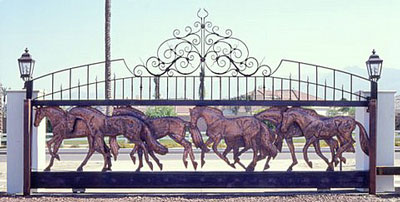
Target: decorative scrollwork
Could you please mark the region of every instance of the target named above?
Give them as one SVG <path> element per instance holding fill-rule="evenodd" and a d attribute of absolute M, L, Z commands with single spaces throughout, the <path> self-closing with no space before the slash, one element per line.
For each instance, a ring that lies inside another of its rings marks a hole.
<path fill-rule="evenodd" d="M 188 26 L 184 28 L 184 32 L 176 28 L 173 32 L 173 38 L 168 39 L 161 43 L 157 50 L 157 55 L 149 58 L 142 64 L 138 65 L 133 68 L 133 72 L 135 76 L 142 76 L 143 73 L 146 72 L 154 76 L 160 76 L 165 75 L 172 76 L 176 73 L 183 75 L 189 75 L 199 71 L 204 73 L 206 69 L 216 75 L 222 75 L 230 73 L 234 76 L 240 75 L 249 76 L 256 74 L 258 72 L 265 76 L 271 76 L 271 68 L 267 65 L 260 62 L 249 54 L 249 50 L 246 44 L 241 40 L 232 36 L 232 30 L 228 29 L 221 32 L 219 27 L 214 25 L 209 21 L 205 20 L 209 13 L 204 9 L 199 9 L 197 14 L 199 20 L 194 22 L 193 27 Z"/>

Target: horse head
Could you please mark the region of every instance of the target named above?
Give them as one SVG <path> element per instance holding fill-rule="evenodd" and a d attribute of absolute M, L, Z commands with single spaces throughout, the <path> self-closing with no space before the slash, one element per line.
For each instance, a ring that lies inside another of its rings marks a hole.
<path fill-rule="evenodd" d="M 46 111 L 47 107 L 40 107 L 36 108 L 36 110 L 34 124 L 35 127 L 38 127 L 43 118 L 46 116 L 45 109 Z"/>
<path fill-rule="evenodd" d="M 112 114 L 113 116 L 118 115 L 125 115 L 134 116 L 139 118 L 143 120 L 146 120 L 148 117 L 141 111 L 135 108 L 128 106 L 124 106 L 120 107 L 115 107 Z"/>
<path fill-rule="evenodd" d="M 254 115 L 257 119 L 264 121 L 269 121 L 276 125 L 282 122 L 282 115 L 287 109 L 287 107 L 271 107 L 271 108 L 264 110 Z"/>
<path fill-rule="evenodd" d="M 288 127 L 292 124 L 293 124 L 293 123 L 295 119 L 295 117 L 292 112 L 283 112 L 282 119 L 281 127 L 281 131 L 285 133 L 288 131 Z"/>

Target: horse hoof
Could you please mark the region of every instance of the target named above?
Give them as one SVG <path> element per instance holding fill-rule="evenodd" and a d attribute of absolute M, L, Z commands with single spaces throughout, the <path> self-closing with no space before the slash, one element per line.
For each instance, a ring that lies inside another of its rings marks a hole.
<path fill-rule="evenodd" d="M 236 169 L 235 164 L 229 164 L 232 168 Z"/>
<path fill-rule="evenodd" d="M 135 172 L 140 172 L 141 167 L 140 169 L 140 167 L 136 169 Z"/>
<path fill-rule="evenodd" d="M 292 168 L 290 166 L 287 170 L 287 172 L 292 172 Z"/>
<path fill-rule="evenodd" d="M 60 160 L 60 158 L 58 154 L 57 154 L 53 157 L 56 158 L 59 162 Z"/>
<path fill-rule="evenodd" d="M 162 172 L 163 168 L 163 164 L 160 163 L 159 166 L 159 167 Z"/>
<path fill-rule="evenodd" d="M 186 161 L 183 162 L 185 167 L 186 169 L 188 165 L 188 162 Z"/>
<path fill-rule="evenodd" d="M 334 171 L 334 168 L 329 166 L 326 171 L 331 171 L 329 172 Z"/>
<path fill-rule="evenodd" d="M 310 168 L 312 168 L 312 162 L 310 161 L 308 162 L 307 163 Z"/>
<path fill-rule="evenodd" d="M 109 168 L 104 168 L 100 171 L 102 172 L 106 172 L 108 169 Z"/>
<path fill-rule="evenodd" d="M 153 171 L 153 165 L 150 161 L 149 164 L 148 164 L 151 170 Z"/>
<path fill-rule="evenodd" d="M 77 172 L 82 172 L 83 170 L 82 166 L 81 168 L 80 166 L 77 170 Z"/>
<path fill-rule="evenodd" d="M 345 165 L 346 163 L 346 158 L 344 157 L 342 157 L 341 160 Z"/>
<path fill-rule="evenodd" d="M 264 171 L 270 168 L 271 167 L 267 164 L 266 164 L 263 169 Z"/>
<path fill-rule="evenodd" d="M 45 172 L 49 172 L 50 170 L 50 168 L 48 167 L 44 169 Z"/>
<path fill-rule="evenodd" d="M 203 160 L 201 160 L 201 167 L 202 169 L 205 164 L 205 161 Z"/>
<path fill-rule="evenodd" d="M 198 163 L 197 162 L 193 162 L 194 171 L 195 170 L 197 170 Z"/>
<path fill-rule="evenodd" d="M 253 166 L 249 166 L 246 168 L 246 172 L 253 172 L 254 171 L 254 167 Z"/>

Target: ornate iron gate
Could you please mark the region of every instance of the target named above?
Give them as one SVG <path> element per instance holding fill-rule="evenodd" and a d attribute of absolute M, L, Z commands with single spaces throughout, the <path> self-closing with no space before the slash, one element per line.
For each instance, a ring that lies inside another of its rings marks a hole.
<path fill-rule="evenodd" d="M 370 99 L 361 95 L 357 90 L 368 87 L 373 81 L 358 75 L 319 65 L 283 59 L 274 70 L 251 55 L 248 48 L 242 40 L 234 37 L 231 30 L 220 31 L 219 27 L 206 20 L 208 12 L 199 10 L 198 14 L 199 20 L 192 25 L 185 27 L 184 31 L 174 30 L 173 37 L 163 42 L 158 48 L 155 56 L 149 58 L 142 64 L 129 68 L 124 59 L 113 60 L 112 65 L 121 64 L 130 72 L 131 76 L 112 79 L 113 98 L 109 100 L 104 99 L 102 86 L 105 81 L 99 81 L 91 75 L 96 74 L 96 66 L 101 66 L 104 62 L 88 64 L 56 71 L 33 79 L 34 84 L 44 82 L 48 92 L 27 102 L 26 125 L 27 145 L 29 145 L 30 129 L 32 124 L 30 119 L 32 107 L 49 106 L 120 106 L 125 105 L 140 106 L 180 105 L 191 106 L 335 106 L 368 107 Z M 375 181 L 368 176 L 368 171 L 345 171 L 323 172 L 318 171 L 280 172 L 143 172 L 31 172 L 29 160 L 30 150 L 25 151 L 26 162 L 25 189 L 28 193 L 31 188 L 195 188 L 203 187 L 214 188 L 370 188 Z M 60 87 L 58 88 L 59 78 L 62 77 Z M 370 152 L 374 152 L 375 148 L 370 148 Z M 373 114 L 370 119 L 376 119 Z"/>

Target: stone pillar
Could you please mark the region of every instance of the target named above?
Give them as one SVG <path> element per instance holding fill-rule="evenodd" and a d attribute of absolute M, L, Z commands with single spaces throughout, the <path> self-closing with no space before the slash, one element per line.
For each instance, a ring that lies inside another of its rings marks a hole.
<path fill-rule="evenodd" d="M 23 189 L 23 132 L 24 100 L 26 96 L 25 91 L 11 91 L 13 90 L 7 92 L 7 194 L 17 194 L 22 193 Z M 32 170 L 40 170 L 44 169 L 45 163 L 45 142 L 46 138 L 45 127 L 45 123 L 43 120 L 38 128 L 34 127 L 32 129 Z M 33 91 L 33 97 L 38 96 L 38 91 Z M 33 121 L 35 112 L 33 110 Z"/>
<path fill-rule="evenodd" d="M 377 166 L 394 166 L 395 142 L 395 138 L 394 134 L 395 124 L 394 101 L 394 96 L 397 91 L 378 91 L 377 110 Z M 394 191 L 394 176 L 377 176 L 377 192 L 390 192 Z M 356 144 L 356 170 L 369 170 L 369 161 L 368 157 L 363 153 L 361 149 L 360 144 Z M 367 131 L 369 131 L 369 113 L 367 112 L 367 108 L 356 108 L 356 120 L 362 123 Z M 370 92 L 365 91 L 360 93 L 363 96 L 369 96 Z M 359 132 L 357 128 L 356 135 L 356 142 L 359 143 Z"/>

